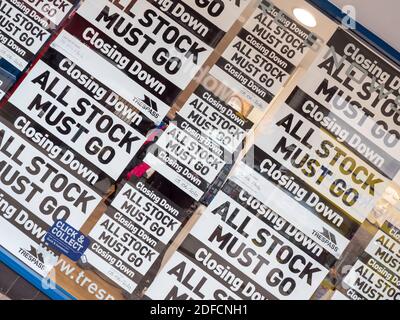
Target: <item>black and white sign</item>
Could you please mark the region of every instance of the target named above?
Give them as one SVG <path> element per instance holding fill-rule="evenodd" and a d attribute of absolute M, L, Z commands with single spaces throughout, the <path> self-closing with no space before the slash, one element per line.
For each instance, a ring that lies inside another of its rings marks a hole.
<path fill-rule="evenodd" d="M 300 230 L 296 220 L 288 220 L 252 194 L 252 190 L 248 190 L 246 185 L 241 185 L 229 180 L 215 198 L 174 255 L 156 278 L 146 294 L 150 299 L 215 299 L 219 300 L 232 299 L 270 300 L 283 299 L 309 299 L 329 271 L 327 264 L 334 260 L 333 256 Z"/>
<path fill-rule="evenodd" d="M 338 259 L 341 255 L 368 214 L 382 195 L 389 181 L 366 160 L 358 157 L 346 147 L 344 135 L 335 136 L 323 129 L 321 115 L 326 114 L 324 121 L 328 121 L 330 115 L 316 102 L 297 87 L 287 100 L 278 110 L 268 122 L 263 123 L 256 135 L 255 145 L 249 150 L 244 160 L 235 171 L 234 181 L 238 180 L 246 184 L 253 194 L 262 197 L 265 190 L 269 190 L 269 195 L 266 199 L 266 203 L 288 219 L 295 219 L 299 229 Z M 354 133 L 354 130 L 335 119 L 336 126 L 342 125 L 342 132 Z M 291 217 L 295 211 L 296 217 Z"/>
<path fill-rule="evenodd" d="M 210 73 L 257 107 L 264 109 L 271 101 L 287 81 L 308 51 L 313 39 L 310 32 L 285 14 L 278 8 L 263 0 L 259 7 L 232 42 L 213 68 Z"/>
<path fill-rule="evenodd" d="M 207 136 L 211 139 L 227 152 L 232 153 L 241 148 L 244 139 L 250 130 L 253 128 L 254 124 L 239 111 L 223 101 L 209 90 L 202 86 L 199 86 L 180 111 L 179 115 L 190 123 L 205 136 Z"/>
<path fill-rule="evenodd" d="M 234 160 L 233 153 L 239 149 L 247 133 L 253 128 L 253 123 L 242 115 L 236 110 L 222 101 L 211 92 L 200 85 L 180 111 L 173 122 L 169 126 L 157 142 L 156 146 L 145 158 L 146 163 L 163 175 L 197 201 L 201 198 L 209 187 L 220 173 L 226 164 L 231 164 Z"/>
<path fill-rule="evenodd" d="M 0 57 L 4 59 L 19 71 L 23 71 L 35 57 L 43 46 L 65 18 L 70 14 L 74 6 L 77 1 L 71 0 L 2 0 L 0 3 Z"/>
<path fill-rule="evenodd" d="M 397 111 L 400 105 L 400 70 L 388 62 L 342 29 L 338 29 L 321 52 L 302 80 L 299 86 L 316 104 L 313 108 L 309 105 L 307 118 L 342 142 L 358 156 L 363 159 L 389 179 L 393 179 L 399 171 L 400 147 L 400 126 L 399 115 Z"/>
<path fill-rule="evenodd" d="M 91 243 L 89 250 L 85 254 L 89 263 L 108 277 L 119 286 L 132 294 L 138 284 L 153 265 L 158 257 L 166 248 L 171 240 L 175 237 L 186 217 L 185 213 L 179 207 L 149 186 L 144 181 L 136 181 L 124 185 L 106 212 L 100 219 L 90 233 Z"/>
<path fill-rule="evenodd" d="M 126 1 L 88 0 L 83 3 L 73 20 L 66 29 L 69 36 L 64 37 L 71 49 L 83 43 L 113 65 L 120 74 L 115 80 L 119 85 L 124 84 L 128 87 L 126 98 L 152 120 L 159 122 L 164 118 L 173 102 L 181 92 L 189 83 L 212 52 L 214 47 L 226 30 L 219 30 L 212 22 L 224 21 L 223 25 L 226 29 L 234 23 L 247 4 L 243 1 L 198 1 L 160 0 L 138 1 L 134 0 Z"/>
<path fill-rule="evenodd" d="M 58 220 L 64 220 L 77 229 L 81 227 L 101 200 L 101 196 L 76 178 L 67 170 L 48 157 L 38 145 L 20 136 L 18 124 L 26 120 L 23 115 L 15 123 L 6 121 L 0 122 L 0 143 L 1 147 L 0 156 L 0 244 L 23 263 L 44 277 L 57 261 L 57 254 L 43 245 L 44 236 L 48 228 Z M 6 107 L 0 110 L 2 118 L 6 114 L 10 114 L 14 112 Z M 40 136 L 36 135 L 35 140 Z"/>
<path fill-rule="evenodd" d="M 247 0 L 149 0 L 154 6 L 167 15 L 177 23 L 195 35 L 205 43 L 206 43 L 214 49 L 229 30 L 250 2 Z"/>
<path fill-rule="evenodd" d="M 309 113 L 315 105 L 312 101 L 308 100 L 304 103 L 300 100 L 288 98 L 287 104 L 281 106 L 274 116 L 271 123 L 262 127 L 256 141 L 256 150 L 261 149 L 265 154 L 264 159 L 260 159 L 262 163 L 257 163 L 257 151 L 255 155 L 255 163 L 262 174 L 276 180 L 280 180 L 278 171 L 281 166 L 287 169 L 289 177 L 293 175 L 299 180 L 316 189 L 331 203 L 335 203 L 353 219 L 360 222 L 364 220 L 386 188 L 389 180 L 366 162 L 357 156 L 330 135 L 325 132 L 301 115 Z M 288 188 L 285 182 L 283 185 Z"/>
<path fill-rule="evenodd" d="M 344 279 L 339 289 L 332 298 L 336 300 L 344 300 L 348 299 L 355 300 L 400 300 L 400 230 L 389 222 L 385 222 L 382 228 L 376 233 L 366 249 L 356 262 Z"/>
<path fill-rule="evenodd" d="M 30 125 L 37 124 L 43 128 L 42 135 L 56 144 L 55 140 L 49 137 L 53 136 L 69 148 L 65 151 L 64 162 L 80 175 L 82 179 L 95 186 L 99 181 L 108 177 L 111 182 L 117 180 L 125 168 L 145 141 L 144 135 L 139 132 L 138 127 L 144 117 L 138 113 L 133 111 L 130 103 L 125 103 L 118 93 L 110 89 L 99 80 L 94 73 L 88 75 L 86 61 L 75 58 L 73 54 L 63 55 L 51 47 L 31 71 L 10 99 L 9 102 L 26 115 L 27 120 L 23 123 L 25 130 L 20 132 L 25 133 Z M 77 164 L 75 159 L 84 159 L 88 164 Z M 95 55 L 92 62 L 98 62 Z M 58 39 L 53 46 L 58 46 Z"/>

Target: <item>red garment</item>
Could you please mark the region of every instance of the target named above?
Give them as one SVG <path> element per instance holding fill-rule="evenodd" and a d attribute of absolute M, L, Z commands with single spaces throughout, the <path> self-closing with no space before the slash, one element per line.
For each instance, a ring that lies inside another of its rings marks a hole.
<path fill-rule="evenodd" d="M 134 176 L 140 178 L 145 174 L 148 169 L 150 169 L 150 166 L 143 162 L 135 167 L 131 170 L 130 170 L 126 176 L 127 180 L 129 180 Z M 163 126 L 157 129 L 153 130 L 153 131 L 144 143 L 143 146 L 144 146 L 154 141 L 157 136 L 162 134 L 166 127 L 166 125 L 163 125 Z"/>
<path fill-rule="evenodd" d="M 143 162 L 131 170 L 127 175 L 128 180 L 129 180 L 134 176 L 141 178 L 146 172 L 150 167 L 150 166 Z"/>

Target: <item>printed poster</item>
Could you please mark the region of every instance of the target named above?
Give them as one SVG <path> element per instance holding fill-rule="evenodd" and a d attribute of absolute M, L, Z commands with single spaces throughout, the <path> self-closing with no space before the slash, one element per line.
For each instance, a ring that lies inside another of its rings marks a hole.
<path fill-rule="evenodd" d="M 222 55 L 210 72 L 215 77 L 229 87 L 233 89 L 241 96 L 259 108 L 265 110 L 289 79 L 308 52 L 315 39 L 312 33 L 281 10 L 267 1 L 263 0 L 247 22 Z"/>

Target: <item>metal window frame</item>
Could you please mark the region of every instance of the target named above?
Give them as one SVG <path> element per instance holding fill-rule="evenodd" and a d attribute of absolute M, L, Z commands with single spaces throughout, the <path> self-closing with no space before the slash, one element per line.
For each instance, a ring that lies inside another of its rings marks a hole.
<path fill-rule="evenodd" d="M 0 246 L 0 261 L 10 268 L 12 270 L 18 274 L 23 278 L 29 282 L 39 290 L 50 298 L 54 300 L 73 300 L 77 299 L 56 284 L 50 280 L 45 280 L 51 285 L 49 289 L 45 289 L 42 284 L 42 277 L 38 274 L 24 265 L 23 263 L 13 256 L 6 250 Z"/>
<path fill-rule="evenodd" d="M 398 51 L 386 42 L 364 26 L 358 22 L 354 21 L 356 28 L 352 31 L 357 35 L 367 42 L 372 46 L 378 51 L 384 55 L 390 60 L 397 65 L 400 66 L 400 52 Z M 334 4 L 328 0 L 305 0 L 312 5 L 320 11 L 341 24 L 342 19 L 348 16 L 339 8 Z"/>

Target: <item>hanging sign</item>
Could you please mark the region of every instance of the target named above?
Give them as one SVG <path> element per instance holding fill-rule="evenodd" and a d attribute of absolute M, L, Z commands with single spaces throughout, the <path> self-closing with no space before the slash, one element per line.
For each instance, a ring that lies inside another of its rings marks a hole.
<path fill-rule="evenodd" d="M 378 230 L 365 250 L 357 260 L 343 280 L 333 297 L 334 300 L 400 300 L 400 262 L 399 258 L 400 250 L 400 230 L 389 222 L 385 222 L 381 229 Z"/>
<path fill-rule="evenodd" d="M 101 200 L 101 196 L 52 159 L 38 147 L 37 143 L 49 141 L 45 136 L 38 132 L 30 137 L 21 137 L 20 130 L 28 130 L 24 132 L 33 133 L 38 127 L 23 127 L 27 120 L 22 114 L 15 123 L 6 121 L 0 122 L 0 143 L 1 147 L 0 158 L 0 244 L 14 256 L 42 276 L 46 276 L 57 260 L 58 252 L 46 247 L 44 243 L 44 238 L 48 229 L 59 219 L 67 222 L 77 230 L 81 227 Z M 2 107 L 0 117 L 14 113 Z M 32 137 L 36 142 L 31 141 Z"/>
<path fill-rule="evenodd" d="M 72 10 L 76 1 L 70 0 L 53 1 L 51 0 L 2 0 L 0 4 L 0 58 L 4 59 L 19 71 L 23 71 L 35 57 L 39 51 L 50 37 L 53 32 L 69 14 Z"/>
<path fill-rule="evenodd" d="M 140 282 L 179 231 L 186 218 L 185 212 L 170 200 L 141 180 L 131 180 L 131 182 L 124 185 L 111 204 L 104 215 L 100 219 L 89 235 L 91 242 L 89 249 L 85 254 L 88 262 L 120 287 L 131 293 Z"/>
<path fill-rule="evenodd" d="M 139 126 L 145 118 L 139 113 L 134 111 L 129 103 L 125 103 L 124 99 L 116 92 L 111 89 L 98 78 L 96 73 L 89 74 L 86 70 L 90 70 L 86 59 L 80 59 L 68 52 L 61 53 L 54 49 L 62 45 L 63 38 L 57 40 L 30 72 L 9 100 L 6 108 L 11 111 L 7 117 L 19 130 L 19 134 L 29 139 L 62 165 L 66 167 L 80 179 L 94 188 L 99 188 L 103 193 L 107 191 L 112 182 L 117 180 L 125 168 L 145 141 L 144 133 Z M 92 58 L 91 63 L 101 63 L 100 58 L 92 54 L 89 49 L 81 51 Z M 108 70 L 104 66 L 103 71 Z"/>
<path fill-rule="evenodd" d="M 253 123 L 232 107 L 222 101 L 211 92 L 200 85 L 180 111 L 173 122 L 169 126 L 157 142 L 156 147 L 146 155 L 145 161 L 154 169 L 163 175 L 193 198 L 198 201 L 221 172 L 225 166 L 231 164 L 234 159 L 233 153 L 240 148 L 248 132 L 253 127 Z"/>
<path fill-rule="evenodd" d="M 153 121 L 160 122 L 168 112 L 171 105 L 181 92 L 189 83 L 209 56 L 226 31 L 232 26 L 247 4 L 243 1 L 180 1 L 176 0 L 122 1 L 90 0 L 84 2 L 67 28 L 65 38 L 71 48 L 84 45 L 90 48 L 113 66 L 116 85 L 124 85 L 130 88 L 126 93 L 126 99 Z M 224 21 L 221 25 L 222 30 L 213 23 Z M 105 73 L 103 77 L 109 76 Z"/>
<path fill-rule="evenodd" d="M 257 198 L 252 190 L 248 189 L 246 185 L 229 180 L 215 198 L 177 251 L 160 272 L 146 293 L 150 299 L 212 299 L 220 300 L 235 299 L 258 300 L 293 299 L 309 299 L 328 272 L 327 262 L 332 261 L 333 257 L 318 244 L 300 230 L 295 219 L 289 215 L 284 216 L 271 208 L 263 198 Z M 268 195 L 266 188 L 263 195 Z"/>
<path fill-rule="evenodd" d="M 331 207 L 335 204 L 348 214 L 350 221 L 363 222 L 375 203 L 383 193 L 389 181 L 388 179 L 349 150 L 334 138 L 311 123 L 301 115 L 303 111 L 307 112 L 312 104 L 309 100 L 291 96 L 274 116 L 271 123 L 262 128 L 255 147 L 254 159 L 256 170 L 281 187 L 293 193 L 292 197 L 298 196 L 299 191 L 291 185 L 293 179 L 288 180 L 282 179 L 283 173 L 288 177 L 294 177 L 295 181 L 318 190 L 318 199 L 324 199 L 327 207 Z M 297 200 L 301 203 L 304 199 Z M 285 168 L 284 172 L 281 168 Z"/>
<path fill-rule="evenodd" d="M 302 112 L 308 119 L 323 130 L 332 135 L 364 161 L 387 178 L 394 179 L 400 168 L 400 154 L 399 143 L 400 137 L 399 122 L 397 110 L 400 104 L 400 70 L 385 60 L 379 55 L 345 31 L 339 28 L 328 42 L 299 85 L 298 97 L 302 91 L 309 102 Z"/>
<path fill-rule="evenodd" d="M 210 73 L 257 107 L 265 109 L 288 80 L 309 50 L 315 39 L 311 32 L 286 15 L 282 10 L 263 0 L 257 9 L 232 42 L 212 69 Z"/>

